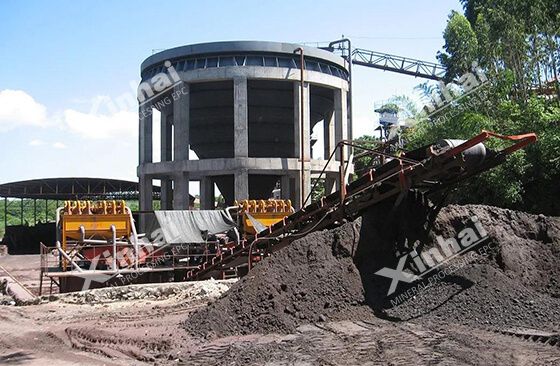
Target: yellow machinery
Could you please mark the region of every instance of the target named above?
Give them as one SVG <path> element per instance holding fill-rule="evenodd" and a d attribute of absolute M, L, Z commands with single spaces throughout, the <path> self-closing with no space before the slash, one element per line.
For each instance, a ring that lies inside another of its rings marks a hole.
<path fill-rule="evenodd" d="M 117 240 L 121 238 L 131 239 L 135 243 L 137 239 L 130 209 L 126 206 L 124 200 L 106 200 L 104 201 L 65 201 L 64 207 L 60 209 L 57 226 L 59 231 L 59 240 L 63 254 L 69 251 L 69 242 L 75 245 L 92 244 L 106 244 L 97 250 L 90 248 L 86 248 L 82 246 L 81 255 L 86 258 L 94 257 L 99 250 L 111 248 L 116 250 Z M 62 262 L 63 271 L 67 269 L 67 257 Z"/>
<path fill-rule="evenodd" d="M 240 215 L 244 234 L 249 234 L 253 235 L 258 231 L 255 227 L 254 219 L 260 224 L 265 227 L 271 226 L 280 221 L 285 217 L 291 215 L 294 211 L 290 200 L 283 200 L 270 199 L 266 200 L 243 200 L 239 202 L 235 201 L 235 205 L 239 207 Z"/>
<path fill-rule="evenodd" d="M 131 232 L 131 227 L 130 216 L 123 200 L 117 201 L 65 201 L 61 216 L 62 232 L 62 240 L 63 248 L 65 248 L 65 239 L 68 238 L 79 240 L 83 239 L 84 230 L 88 236 L 98 239 L 111 239 L 113 235 L 112 225 L 115 228 L 117 237 L 129 236 Z"/>

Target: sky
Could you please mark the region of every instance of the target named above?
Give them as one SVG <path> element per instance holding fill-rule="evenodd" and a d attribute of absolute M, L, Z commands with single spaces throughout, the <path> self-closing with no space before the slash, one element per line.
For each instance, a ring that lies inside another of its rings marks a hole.
<path fill-rule="evenodd" d="M 355 47 L 436 62 L 436 54 L 443 46 L 442 33 L 451 10 L 462 10 L 458 0 L 415 1 L 411 0 L 387 1 L 292 1 L 172 1 L 159 2 L 139 0 L 104 1 L 62 0 L 38 1 L 0 0 L 0 142 L 3 152 L 0 162 L 0 183 L 47 177 L 100 177 L 136 180 L 138 119 L 137 108 L 108 108 L 109 103 L 134 94 L 140 79 L 140 63 L 153 53 L 165 49 L 193 43 L 234 40 L 258 40 L 313 44 L 326 43 L 344 36 L 350 38 Z M 408 95 L 417 99 L 414 87 L 425 80 L 355 65 L 353 72 L 354 137 L 374 133 L 377 117 L 373 106 L 395 95 Z"/>

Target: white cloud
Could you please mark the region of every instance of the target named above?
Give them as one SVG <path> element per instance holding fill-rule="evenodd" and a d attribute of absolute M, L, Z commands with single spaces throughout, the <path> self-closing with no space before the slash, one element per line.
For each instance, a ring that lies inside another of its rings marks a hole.
<path fill-rule="evenodd" d="M 131 138 L 135 140 L 138 132 L 138 117 L 137 113 L 129 111 L 118 111 L 112 114 L 84 113 L 70 109 L 66 109 L 63 114 L 63 120 L 65 125 L 70 131 L 78 134 L 85 138 L 94 139 L 120 138 L 124 140 Z"/>
<path fill-rule="evenodd" d="M 37 102 L 28 94 L 21 90 L 14 90 L 6 89 L 0 91 L 0 131 L 5 131 L 13 129 L 20 126 L 45 126 L 47 122 L 47 111 L 45 106 Z"/>
<path fill-rule="evenodd" d="M 48 125 L 55 126 L 79 135 L 86 139 L 120 139 L 124 141 L 136 141 L 138 130 L 138 116 L 136 110 L 131 108 L 121 108 L 106 96 L 97 96 L 90 99 L 91 109 L 88 113 L 68 108 L 61 113 L 48 113 L 47 108 L 24 91 L 6 89 L 0 91 L 0 132 L 11 130 L 21 126 L 43 127 Z M 29 146 L 37 146 L 46 145 L 45 141 L 35 139 L 29 142 Z M 54 143 L 53 148 L 64 148 L 62 143 Z"/>
<path fill-rule="evenodd" d="M 45 144 L 46 143 L 42 140 L 38 139 L 34 139 L 29 142 L 30 147 L 31 146 L 40 146 Z"/>
<path fill-rule="evenodd" d="M 38 139 L 34 139 L 29 142 L 29 146 L 35 146 L 33 147 L 43 146 L 47 145 L 47 142 L 43 141 L 45 140 Z M 55 142 L 51 144 L 52 147 L 56 149 L 66 149 L 67 147 L 64 143 L 60 142 Z"/>

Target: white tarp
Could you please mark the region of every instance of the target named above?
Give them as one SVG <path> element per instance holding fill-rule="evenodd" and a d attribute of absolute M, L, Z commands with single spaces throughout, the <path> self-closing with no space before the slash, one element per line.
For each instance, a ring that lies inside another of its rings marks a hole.
<path fill-rule="evenodd" d="M 201 243 L 205 241 L 201 234 L 204 232 L 211 234 L 224 233 L 236 226 L 226 211 L 206 210 L 169 210 L 167 211 L 155 211 L 155 215 L 159 225 L 163 233 L 166 243 L 170 244 L 191 243 Z"/>
<path fill-rule="evenodd" d="M 267 229 L 267 226 L 263 224 L 251 215 L 250 214 L 248 211 L 245 211 L 245 214 L 249 219 L 254 228 L 257 233 L 260 233 L 266 229 Z"/>

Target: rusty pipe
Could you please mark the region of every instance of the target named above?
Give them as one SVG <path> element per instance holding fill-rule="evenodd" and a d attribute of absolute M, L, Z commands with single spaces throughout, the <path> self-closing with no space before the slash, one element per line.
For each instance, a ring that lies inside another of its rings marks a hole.
<path fill-rule="evenodd" d="M 329 48 L 333 48 L 334 44 L 346 43 L 348 47 L 348 82 L 348 101 L 347 110 L 349 123 L 348 132 L 348 139 L 351 140 L 353 139 L 353 116 L 352 93 L 352 44 L 350 38 L 341 38 L 343 39 L 336 40 L 329 43 Z M 351 153 L 352 149 L 349 149 L 349 153 Z"/>
<path fill-rule="evenodd" d="M 338 147 L 340 150 L 340 165 L 339 169 L 340 191 L 340 200 L 341 204 L 343 203 L 346 196 L 346 192 L 345 171 L 344 164 L 345 156 L 344 152 L 345 148 L 345 144 L 342 140 L 340 143 L 339 141 Z"/>
<path fill-rule="evenodd" d="M 300 205 L 300 209 L 302 208 L 305 201 L 305 194 L 304 190 L 305 184 L 305 151 L 304 144 L 305 140 L 304 133 L 304 72 L 305 68 L 304 51 L 302 47 L 298 47 L 294 52 L 295 53 L 300 52 L 300 120 L 300 148 L 301 170 Z"/>

